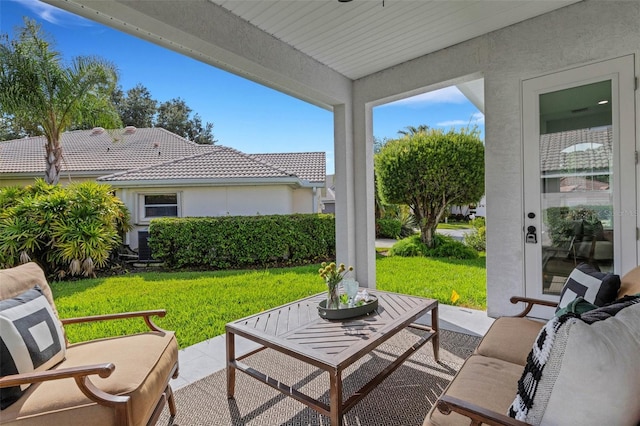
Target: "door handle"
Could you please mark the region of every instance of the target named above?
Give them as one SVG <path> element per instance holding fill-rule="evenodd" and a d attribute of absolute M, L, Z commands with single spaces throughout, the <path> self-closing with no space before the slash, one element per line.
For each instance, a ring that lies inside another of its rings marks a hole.
<path fill-rule="evenodd" d="M 537 242 L 537 238 L 536 227 L 531 225 L 527 227 L 527 230 L 525 238 L 525 243 L 532 244 L 536 244 Z"/>

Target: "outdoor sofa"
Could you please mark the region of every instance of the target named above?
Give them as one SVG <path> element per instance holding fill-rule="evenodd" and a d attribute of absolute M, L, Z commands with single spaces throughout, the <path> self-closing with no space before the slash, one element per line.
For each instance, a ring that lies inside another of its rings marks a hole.
<path fill-rule="evenodd" d="M 0 360 L 3 368 L 0 374 L 0 424 L 26 426 L 74 425 L 109 426 L 138 426 L 155 424 L 167 402 L 172 416 L 177 412 L 169 380 L 178 376 L 178 346 L 174 333 L 160 329 L 151 320 L 152 316 L 165 316 L 164 310 L 136 312 L 59 320 L 52 293 L 42 270 L 36 263 L 31 262 L 14 268 L 0 270 Z M 147 332 L 70 344 L 67 339 L 62 325 L 100 320 L 135 318 L 146 323 L 151 330 Z"/>
<path fill-rule="evenodd" d="M 585 312 L 567 313 L 558 312 L 547 322 L 526 317 L 534 305 L 556 306 L 554 303 L 517 297 L 511 298 L 512 303 L 526 302 L 525 310 L 516 317 L 504 317 L 497 319 L 425 418 L 424 426 L 456 425 L 522 425 L 531 424 L 554 425 L 640 425 L 640 369 L 638 365 L 640 354 L 640 304 L 637 296 L 640 292 L 640 266 L 620 278 L 616 275 L 620 287 L 613 298 L 617 300 L 602 307 Z M 586 301 L 575 298 L 572 302 L 573 307 L 582 306 Z"/>

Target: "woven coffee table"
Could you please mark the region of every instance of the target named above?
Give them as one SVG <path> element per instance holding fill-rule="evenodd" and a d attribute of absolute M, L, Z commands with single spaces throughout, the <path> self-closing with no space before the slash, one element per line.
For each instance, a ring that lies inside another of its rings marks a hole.
<path fill-rule="evenodd" d="M 229 398 L 233 398 L 235 391 L 235 379 L 236 369 L 243 372 L 329 417 L 333 426 L 341 425 L 343 416 L 347 412 L 407 359 L 415 351 L 431 340 L 436 361 L 439 355 L 438 304 L 437 300 L 373 290 L 372 294 L 378 297 L 379 305 L 370 315 L 344 320 L 324 320 L 318 315 L 317 304 L 327 296 L 323 293 L 288 304 L 230 323 L 226 324 L 227 393 Z M 266 348 L 270 348 L 329 372 L 329 405 L 317 400 L 246 365 L 240 360 Z M 342 402 L 342 373 L 346 368 L 407 327 L 417 328 L 428 332 L 361 388 Z M 237 335 L 258 343 L 263 347 L 239 357 L 235 356 L 235 335 Z M 431 328 L 413 322 L 430 311 L 432 316 Z"/>

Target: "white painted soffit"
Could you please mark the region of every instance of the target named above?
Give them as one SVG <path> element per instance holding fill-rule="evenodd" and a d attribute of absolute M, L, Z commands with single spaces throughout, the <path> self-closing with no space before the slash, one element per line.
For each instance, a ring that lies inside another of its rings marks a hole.
<path fill-rule="evenodd" d="M 356 0 L 343 4 L 335 0 L 208 0 L 219 5 L 278 39 L 292 46 L 351 79 L 357 79 L 407 61 L 565 6 L 576 1 L 544 0 L 383 0 Z"/>
<path fill-rule="evenodd" d="M 112 0 L 43 0 L 48 3 L 172 49 L 199 60 L 325 107 L 343 102 L 350 91 L 349 82 L 444 48 L 574 3 L 579 0 L 383 0 L 355 0 L 344 4 L 335 0 L 182 0 L 160 1 Z"/>
<path fill-rule="evenodd" d="M 459 84 L 456 86 L 460 91 L 478 110 L 484 114 L 484 78 L 475 80 Z"/>

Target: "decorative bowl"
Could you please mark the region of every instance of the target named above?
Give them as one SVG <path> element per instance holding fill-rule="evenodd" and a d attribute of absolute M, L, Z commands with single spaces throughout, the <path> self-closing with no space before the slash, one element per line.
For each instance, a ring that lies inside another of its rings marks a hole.
<path fill-rule="evenodd" d="M 369 295 L 370 300 L 362 305 L 349 308 L 331 309 L 327 309 L 326 306 L 327 301 L 325 300 L 320 301 L 318 305 L 318 312 L 321 317 L 325 319 L 339 320 L 361 316 L 369 313 L 375 310 L 378 306 L 378 301 L 377 297 L 373 295 Z"/>

